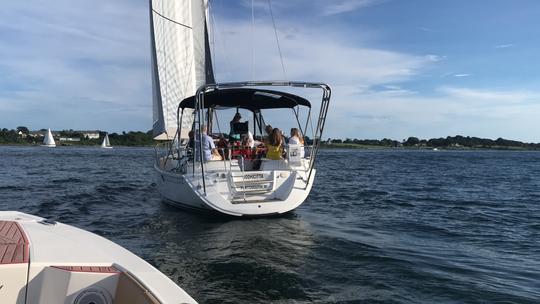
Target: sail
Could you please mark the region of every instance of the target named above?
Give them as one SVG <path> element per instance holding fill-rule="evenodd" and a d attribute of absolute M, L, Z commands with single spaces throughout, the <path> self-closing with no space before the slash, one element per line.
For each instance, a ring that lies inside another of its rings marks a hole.
<path fill-rule="evenodd" d="M 55 147 L 56 145 L 51 131 L 50 128 L 49 128 L 44 138 L 43 145 L 51 147 Z"/>
<path fill-rule="evenodd" d="M 102 141 L 101 148 L 112 148 L 112 146 L 110 144 L 109 138 L 107 133 Z"/>
<path fill-rule="evenodd" d="M 101 147 L 102 148 L 110 148 L 111 146 L 109 140 L 108 134 L 106 134 L 102 142 Z"/>
<path fill-rule="evenodd" d="M 207 83 L 215 83 L 214 79 L 209 44 L 207 22 L 208 0 L 150 0 L 151 53 L 153 100 L 153 134 L 156 139 L 172 139 L 177 131 L 177 110 L 179 102 L 183 99 L 194 95 L 198 87 Z M 187 133 L 192 124 L 191 112 L 184 112 L 182 124 L 182 137 L 187 137 Z"/>

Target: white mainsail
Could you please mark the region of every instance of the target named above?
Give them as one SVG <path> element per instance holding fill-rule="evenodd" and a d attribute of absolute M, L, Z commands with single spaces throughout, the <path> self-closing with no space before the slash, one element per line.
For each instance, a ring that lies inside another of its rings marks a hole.
<path fill-rule="evenodd" d="M 101 148 L 112 148 L 112 145 L 111 147 L 109 139 L 108 134 L 106 134 L 103 141 L 101 145 Z"/>
<path fill-rule="evenodd" d="M 207 20 L 208 0 L 150 0 L 150 15 L 152 63 L 153 111 L 153 134 L 156 139 L 169 140 L 173 139 L 177 131 L 177 108 L 180 101 L 195 94 L 198 87 L 207 83 L 215 83 L 212 67 L 208 36 Z M 184 112 L 181 137 L 187 137 L 187 130 L 191 129 L 192 121 L 191 112 Z"/>
<path fill-rule="evenodd" d="M 56 147 L 56 145 L 51 131 L 50 128 L 49 128 L 44 138 L 43 145 L 43 146 L 50 147 Z"/>

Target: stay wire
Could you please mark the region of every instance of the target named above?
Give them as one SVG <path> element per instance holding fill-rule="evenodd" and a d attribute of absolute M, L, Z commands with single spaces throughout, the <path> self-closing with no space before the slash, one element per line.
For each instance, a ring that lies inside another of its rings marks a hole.
<path fill-rule="evenodd" d="M 251 25 L 251 79 L 254 80 L 254 0 L 252 0 L 251 3 L 251 18 L 252 16 Z"/>
<path fill-rule="evenodd" d="M 275 35 L 277 46 L 280 58 L 282 68 L 284 79 L 285 80 L 287 79 L 282 53 L 279 41 L 276 25 L 272 9 L 271 0 L 267 0 L 270 14 L 272 19 L 273 27 Z"/>

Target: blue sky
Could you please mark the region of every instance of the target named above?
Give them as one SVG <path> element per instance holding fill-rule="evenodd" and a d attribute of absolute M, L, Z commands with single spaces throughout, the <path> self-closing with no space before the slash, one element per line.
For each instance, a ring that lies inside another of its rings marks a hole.
<path fill-rule="evenodd" d="M 493 138 L 500 137 L 528 141 L 540 142 L 540 70 L 540 1 L 439 1 L 355 0 L 333 1 L 313 0 L 279 1 L 272 2 L 283 54 L 287 79 L 323 81 L 333 86 L 333 95 L 325 137 L 390 138 L 401 140 L 409 136 L 428 138 L 459 134 Z M 100 129 L 116 132 L 124 130 L 149 130 L 152 123 L 148 20 L 147 1 L 143 0 L 67 0 L 47 1 L 6 1 L 0 15 L 0 127 L 28 126 L 32 129 Z M 255 22 L 251 21 L 251 0 L 215 0 L 210 2 L 213 9 L 215 70 L 218 81 L 284 78 L 279 59 L 266 0 L 255 0 Z M 251 65 L 252 50 L 255 64 Z"/>

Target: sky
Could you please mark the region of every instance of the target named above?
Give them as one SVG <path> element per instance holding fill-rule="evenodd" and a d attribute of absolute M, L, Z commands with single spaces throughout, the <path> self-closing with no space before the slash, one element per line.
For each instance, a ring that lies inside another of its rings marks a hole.
<path fill-rule="evenodd" d="M 460 135 L 493 138 L 500 137 L 531 142 L 540 142 L 540 5 L 540 1 L 517 1 L 341 0 L 275 0 L 271 2 L 283 59 L 285 74 L 282 68 L 267 0 L 211 0 L 213 34 L 212 47 L 217 81 L 282 79 L 326 82 L 331 85 L 333 91 L 324 138 L 388 138 L 401 140 L 411 136 L 426 138 Z M 152 129 L 152 110 L 148 0 L 63 0 L 47 1 L 6 1 L 0 13 L 0 128 L 14 128 L 22 125 L 34 129 L 98 129 L 114 132 Z"/>

